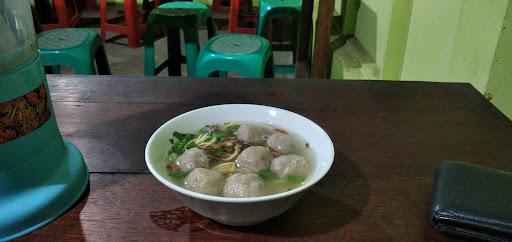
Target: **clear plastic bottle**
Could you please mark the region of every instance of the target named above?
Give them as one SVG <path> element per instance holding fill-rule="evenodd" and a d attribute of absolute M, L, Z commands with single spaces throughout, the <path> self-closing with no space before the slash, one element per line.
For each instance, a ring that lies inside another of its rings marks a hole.
<path fill-rule="evenodd" d="M 24 0 L 0 0 L 0 75 L 8 72 L 15 71 L 37 55 L 37 45 L 32 17 L 29 2 Z"/>

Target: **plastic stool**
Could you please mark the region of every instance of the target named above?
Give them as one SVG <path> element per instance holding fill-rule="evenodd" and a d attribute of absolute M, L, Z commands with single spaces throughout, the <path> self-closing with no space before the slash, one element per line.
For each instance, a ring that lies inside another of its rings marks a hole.
<path fill-rule="evenodd" d="M 273 59 L 271 46 L 268 40 L 260 36 L 244 34 L 224 34 L 213 38 L 204 46 L 199 55 L 198 59 L 196 77 L 207 77 L 217 71 L 224 72 L 231 71 L 240 74 L 241 76 L 253 78 L 273 77 Z"/>
<path fill-rule="evenodd" d="M 59 28 L 68 28 L 76 26 L 79 23 L 80 19 L 78 8 L 75 0 L 53 0 L 54 10 L 55 8 L 55 14 L 57 21 L 56 23 L 43 23 L 42 26 L 43 30 L 49 30 Z M 42 13 L 40 17 L 45 17 L 52 18 L 52 8 L 47 0 L 41 1 L 35 1 L 35 7 L 38 13 Z"/>
<path fill-rule="evenodd" d="M 52 30 L 40 33 L 37 37 L 42 61 L 45 66 L 58 66 L 63 65 L 72 67 L 78 74 L 97 74 L 93 63 L 95 59 L 99 75 L 109 75 L 111 74 L 104 48 L 97 33 L 91 30 L 82 28 L 65 28 Z"/>
<path fill-rule="evenodd" d="M 137 22 L 144 17 L 137 10 L 137 4 L 136 0 L 124 0 L 124 14 L 115 17 L 109 20 L 118 19 L 124 17 L 125 19 L 126 25 L 112 24 L 108 23 L 107 14 L 107 0 L 100 0 L 101 30 L 101 38 L 105 41 L 106 31 L 118 32 L 116 33 L 126 34 L 128 38 L 128 46 L 131 48 L 136 48 L 140 46 L 140 35 L 146 31 L 146 24 Z M 158 6 L 161 0 L 154 0 L 156 6 Z"/>
<path fill-rule="evenodd" d="M 243 27 L 239 27 L 238 23 L 239 21 L 240 0 L 230 0 L 229 19 L 228 28 L 228 32 L 233 33 L 235 33 L 256 34 L 256 29 L 254 28 Z M 244 20 L 246 20 L 252 22 L 256 22 L 256 16 L 244 16 Z M 252 8 L 252 0 L 241 0 L 246 2 L 248 8 Z"/>
<path fill-rule="evenodd" d="M 181 76 L 181 70 L 180 65 L 185 62 L 181 56 L 180 29 L 182 29 L 184 33 L 187 73 L 189 77 L 193 77 L 195 72 L 197 56 L 199 52 L 199 34 L 198 29 L 201 24 L 207 23 L 208 31 L 208 38 L 212 38 L 216 33 L 214 21 L 210 10 L 206 4 L 195 2 L 170 2 L 161 5 L 152 11 L 148 20 L 148 27 L 145 39 L 145 75 L 148 76 L 156 75 L 167 66 L 169 75 L 176 76 Z M 155 65 L 154 43 L 156 35 L 156 28 L 163 25 L 167 30 L 168 57 L 161 64 Z"/>
<path fill-rule="evenodd" d="M 257 30 L 257 34 L 264 37 L 269 38 L 270 32 L 270 26 L 271 20 L 275 17 L 291 17 L 292 21 L 292 25 L 296 28 L 290 31 L 292 34 L 292 40 L 291 47 L 286 48 L 282 49 L 277 46 L 273 46 L 275 50 L 292 50 L 295 61 L 298 33 L 298 29 L 301 16 L 302 0 L 261 0 L 260 3 L 259 17 Z"/>

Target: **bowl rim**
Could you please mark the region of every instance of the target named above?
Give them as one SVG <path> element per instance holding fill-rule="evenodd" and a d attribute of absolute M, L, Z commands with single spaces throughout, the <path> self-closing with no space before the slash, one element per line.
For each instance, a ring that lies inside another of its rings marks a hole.
<path fill-rule="evenodd" d="M 333 143 L 331 139 L 324 129 L 311 120 L 297 113 L 280 108 L 265 105 L 251 104 L 221 104 L 219 105 L 213 105 L 191 110 L 174 117 L 163 124 L 152 134 L 147 143 L 145 149 L 145 157 L 146 165 L 154 177 L 163 184 L 174 191 L 186 196 L 209 201 L 231 203 L 244 203 L 261 202 L 288 197 L 306 190 L 315 184 L 325 176 L 332 166 L 334 159 L 335 152 Z M 162 176 L 154 167 L 151 163 L 149 155 L 149 148 L 156 138 L 156 134 L 163 132 L 164 127 L 178 119 L 195 112 L 201 112 L 207 109 L 213 109 L 223 107 L 233 107 L 235 106 L 244 106 L 250 108 L 270 108 L 278 110 L 280 112 L 286 112 L 304 119 L 320 130 L 320 134 L 329 141 L 330 145 L 325 152 L 328 152 L 328 161 L 326 161 L 326 169 L 313 179 L 308 179 L 305 184 L 291 190 L 285 192 L 262 196 L 245 198 L 237 198 L 217 196 L 203 194 L 188 190 L 177 185 L 176 185 Z"/>

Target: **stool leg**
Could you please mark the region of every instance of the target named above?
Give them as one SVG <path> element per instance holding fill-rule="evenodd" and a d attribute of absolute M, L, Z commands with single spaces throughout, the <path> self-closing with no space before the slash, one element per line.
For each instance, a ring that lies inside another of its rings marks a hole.
<path fill-rule="evenodd" d="M 274 78 L 274 68 L 273 59 L 273 55 L 271 55 L 267 61 L 265 66 L 264 75 L 265 78 Z"/>
<path fill-rule="evenodd" d="M 96 1 L 94 0 L 86 0 L 86 9 L 88 10 L 92 10 L 96 8 Z"/>
<path fill-rule="evenodd" d="M 80 62 L 78 61 L 77 60 L 76 65 L 71 66 L 75 69 L 76 73 L 76 74 L 83 75 L 92 75 L 96 74 L 96 71 L 94 65 L 94 60 L 92 57 L 91 59 L 84 62 Z"/>
<path fill-rule="evenodd" d="M 228 72 L 226 71 L 218 71 L 218 77 L 222 78 L 226 78 L 228 76 Z"/>
<path fill-rule="evenodd" d="M 99 45 L 95 55 L 96 64 L 99 76 L 100 75 L 111 75 L 111 71 L 109 65 L 105 50 L 103 45 Z"/>
<path fill-rule="evenodd" d="M 59 65 L 53 65 L 49 68 L 51 69 L 51 73 L 54 74 L 59 74 L 61 73 L 61 69 Z"/>
<path fill-rule="evenodd" d="M 140 38 L 137 26 L 137 4 L 135 0 L 125 0 L 124 3 L 126 27 L 127 28 L 128 44 L 130 48 L 135 48 L 139 47 L 140 43 Z"/>
<path fill-rule="evenodd" d="M 154 47 L 155 35 L 156 35 L 155 31 L 155 27 L 151 24 L 154 20 L 154 15 L 150 15 L 148 21 L 148 22 L 144 43 L 144 75 L 147 76 L 154 76 L 155 74 L 155 54 Z"/>
<path fill-rule="evenodd" d="M 144 75 L 147 76 L 154 76 L 155 74 L 155 67 L 154 48 L 154 42 L 149 43 L 149 41 L 145 41 L 144 56 Z"/>
<path fill-rule="evenodd" d="M 271 22 L 271 19 L 267 16 L 269 15 L 267 11 L 267 14 L 264 16 L 259 16 L 260 18 L 264 18 L 263 19 L 258 21 L 257 31 L 257 35 L 267 38 L 269 34 L 269 30 Z"/>
<path fill-rule="evenodd" d="M 69 21 L 68 10 L 66 4 L 64 0 L 54 0 L 54 3 L 57 17 L 58 21 L 58 26 L 61 28 L 67 28 L 72 27 Z"/>
<path fill-rule="evenodd" d="M 195 69 L 196 65 L 197 58 L 199 51 L 199 36 L 198 29 L 194 28 L 189 28 L 184 30 L 185 34 L 184 33 L 185 41 L 185 49 L 187 65 L 187 71 L 188 77 L 193 77 L 195 76 L 196 68 Z"/>
<path fill-rule="evenodd" d="M 235 33 L 238 26 L 238 17 L 240 0 L 230 0 L 230 11 L 229 15 L 228 32 L 233 33 Z"/>
<path fill-rule="evenodd" d="M 215 22 L 213 18 L 214 17 L 211 17 L 207 18 L 207 29 L 208 39 L 210 39 L 216 36 L 216 31 Z"/>
<path fill-rule="evenodd" d="M 215 12 L 220 11 L 221 9 L 222 4 L 221 3 L 222 0 L 212 0 L 212 11 Z"/>
<path fill-rule="evenodd" d="M 101 0 L 100 3 L 100 23 L 101 27 L 100 36 L 102 40 L 105 40 L 106 36 L 107 17 L 107 9 L 106 11 L 107 5 L 106 0 Z"/>
<path fill-rule="evenodd" d="M 167 59 L 168 71 L 168 75 L 171 76 L 181 76 L 181 46 L 180 33 L 180 29 L 176 28 L 168 28 L 167 31 L 167 43 L 168 55 Z"/>
<path fill-rule="evenodd" d="M 294 17 L 293 19 L 292 17 L 292 27 L 297 31 L 292 31 L 292 40 L 291 40 L 293 59 L 293 64 L 295 64 L 297 51 L 298 36 L 299 26 L 299 19 Z"/>

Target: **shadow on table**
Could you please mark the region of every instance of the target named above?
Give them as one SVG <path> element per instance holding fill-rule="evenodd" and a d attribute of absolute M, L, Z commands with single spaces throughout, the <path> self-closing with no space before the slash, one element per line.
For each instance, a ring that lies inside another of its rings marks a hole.
<path fill-rule="evenodd" d="M 284 213 L 261 224 L 244 227 L 238 227 L 222 225 L 195 213 L 186 207 L 182 207 L 171 210 L 150 212 L 150 217 L 153 222 L 162 229 L 173 231 L 178 231 L 186 225 L 191 224 L 190 233 L 203 233 L 207 231 L 213 235 L 242 239 L 245 233 L 286 237 L 301 237 L 328 233 L 338 229 L 358 218 L 368 203 L 369 189 L 368 181 L 358 166 L 353 162 L 347 159 L 343 154 L 338 152 L 334 163 L 330 171 L 323 180 L 312 187 L 296 205 Z M 351 177 L 338 176 L 337 169 L 350 169 Z"/>
<path fill-rule="evenodd" d="M 39 229 L 25 236 L 16 239 L 16 241 L 41 241 L 41 238 L 45 238 L 44 240 L 52 241 L 52 239 L 55 239 L 55 234 L 62 233 L 64 227 L 67 233 L 68 234 L 72 234 L 73 238 L 73 241 L 85 241 L 85 238 L 81 224 L 80 215 L 87 202 L 89 196 L 90 190 L 90 185 L 89 183 L 80 198 L 66 211 L 59 217 L 53 221 Z"/>
<path fill-rule="evenodd" d="M 289 237 L 299 237 L 320 234 L 325 234 L 338 229 L 358 218 L 368 203 L 369 191 L 368 181 L 358 166 L 341 152 L 337 152 L 335 160 L 328 174 L 318 183 L 312 187 L 296 205 L 286 212 L 261 224 L 247 227 L 230 227 L 231 229 L 244 232 Z M 337 175 L 344 172 L 340 172 L 340 169 L 350 169 L 351 178 Z"/>

